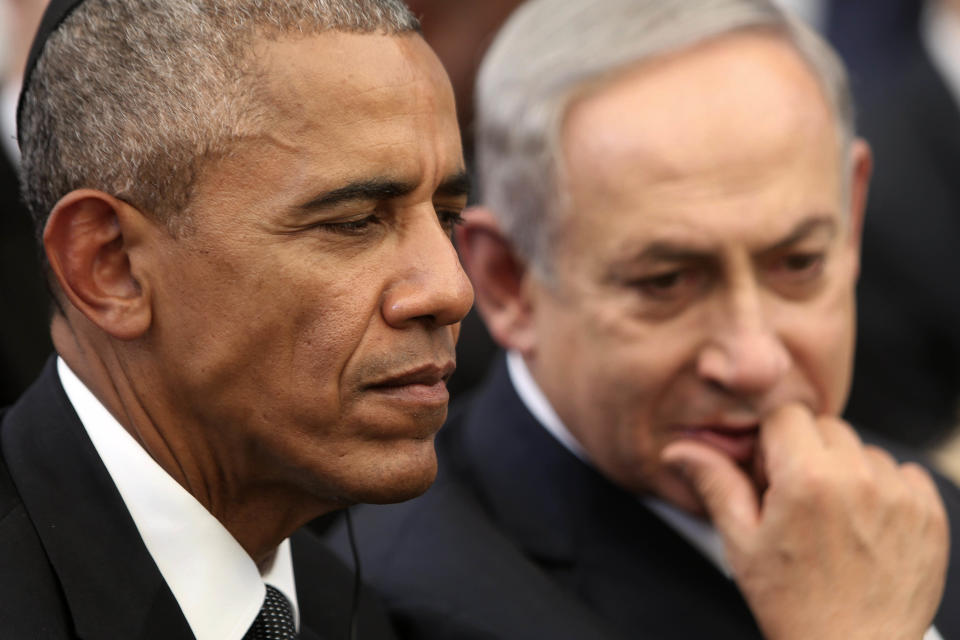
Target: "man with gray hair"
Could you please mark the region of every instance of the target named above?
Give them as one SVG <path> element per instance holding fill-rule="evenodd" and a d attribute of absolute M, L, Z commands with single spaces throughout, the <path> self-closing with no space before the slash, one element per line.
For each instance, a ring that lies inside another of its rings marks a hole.
<path fill-rule="evenodd" d="M 386 618 L 345 567 L 301 525 L 346 504 L 404 500 L 425 490 L 437 473 L 433 437 L 446 417 L 447 392 L 460 320 L 472 304 L 472 292 L 449 237 L 466 201 L 466 183 L 452 91 L 442 66 L 418 33 L 417 21 L 399 0 L 54 0 L 44 17 L 26 71 L 18 118 L 25 197 L 42 241 L 48 277 L 57 308 L 50 328 L 58 355 L 0 422 L 0 635 L 4 638 L 201 639 L 394 637 Z"/>
<path fill-rule="evenodd" d="M 454 415 L 439 437 L 440 477 L 425 495 L 406 504 L 362 509 L 357 526 L 365 572 L 409 637 L 588 638 L 960 638 L 960 574 L 947 564 L 949 542 L 959 543 L 960 493 L 955 486 L 868 444 L 839 419 L 850 381 L 859 239 L 871 165 L 869 148 L 855 136 L 843 67 L 819 37 L 762 0 L 531 0 L 512 16 L 489 51 L 478 81 L 477 144 L 483 207 L 469 212 L 456 237 L 486 324 L 508 354 L 472 402 Z"/>

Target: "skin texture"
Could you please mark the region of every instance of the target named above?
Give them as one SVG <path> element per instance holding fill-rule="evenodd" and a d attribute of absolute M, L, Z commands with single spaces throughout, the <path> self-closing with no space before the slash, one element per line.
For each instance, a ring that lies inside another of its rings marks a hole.
<path fill-rule="evenodd" d="M 440 63 L 420 37 L 332 33 L 257 43 L 258 85 L 266 115 L 262 133 L 241 139 L 227 155 L 203 166 L 189 213 L 189 230 L 177 238 L 130 205 L 89 189 L 69 194 L 57 205 L 45 232 L 46 249 L 68 303 L 66 317 L 55 320 L 54 343 L 67 362 L 159 464 L 220 519 L 257 562 L 265 559 L 280 541 L 305 522 L 344 503 L 400 501 L 425 491 L 437 471 L 432 438 L 447 415 L 445 380 L 452 371 L 459 322 L 472 304 L 472 292 L 449 237 L 465 201 L 463 163 L 452 92 Z M 349 185 L 362 196 L 330 198 Z"/>
<path fill-rule="evenodd" d="M 833 117 L 814 77 L 789 44 L 773 35 L 741 32 L 630 69 L 582 94 L 568 109 L 562 131 L 565 201 L 547 280 L 519 261 L 490 211 L 474 210 L 457 234 L 462 256 L 476 288 L 478 306 L 497 342 L 521 353 L 540 387 L 596 468 L 615 483 L 639 494 L 654 494 L 691 513 L 711 519 L 723 537 L 733 575 L 767 638 L 920 638 L 930 624 L 942 594 L 948 547 L 946 515 L 930 477 L 917 466 L 899 466 L 883 451 L 863 445 L 850 427 L 837 419 L 848 393 L 854 337 L 854 287 L 858 273 L 860 232 L 870 169 L 869 149 L 859 140 L 842 153 Z"/>

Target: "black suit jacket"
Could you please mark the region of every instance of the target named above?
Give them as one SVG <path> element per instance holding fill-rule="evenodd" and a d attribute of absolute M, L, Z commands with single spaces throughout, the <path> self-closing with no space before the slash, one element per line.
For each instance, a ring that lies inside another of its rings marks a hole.
<path fill-rule="evenodd" d="M 854 376 L 847 416 L 854 422 L 913 446 L 929 446 L 947 435 L 960 418 L 960 253 L 957 249 L 960 239 L 960 106 L 954 100 L 918 41 L 903 72 L 878 81 L 862 101 L 860 130 L 874 148 L 875 166 L 863 235 L 863 268 L 858 287 L 858 341 Z"/>
<path fill-rule="evenodd" d="M 65 394 L 51 358 L 38 381 L 2 416 L 0 431 L 0 637 L 20 640 L 76 638 L 111 640 L 145 638 L 165 639 L 194 638 L 184 617 L 142 541 L 125 506 Z M 347 638 L 353 583 L 352 573 L 325 549 L 313 535 L 304 529 L 291 537 L 303 640 Z M 394 638 L 380 605 L 367 593 L 361 600 L 360 637 Z"/>
<path fill-rule="evenodd" d="M 363 507 L 356 512 L 356 528 L 366 578 L 385 599 L 403 637 L 412 638 L 702 638 L 761 638 L 760 633 L 737 587 L 631 494 L 617 488 L 558 444 L 531 416 L 516 394 L 501 361 L 470 407 L 454 415 L 437 440 L 442 470 L 436 484 L 422 498 L 390 507 Z M 937 624 L 946 639 L 960 638 L 960 574 L 954 565 Z M 953 545 L 960 545 L 960 491 L 945 482 L 941 487 L 954 522 Z M 334 530 L 333 543 L 345 550 L 343 534 Z"/>

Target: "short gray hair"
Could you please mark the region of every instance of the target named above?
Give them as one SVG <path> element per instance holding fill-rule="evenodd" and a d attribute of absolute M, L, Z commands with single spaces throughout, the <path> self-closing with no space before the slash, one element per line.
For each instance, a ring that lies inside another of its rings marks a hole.
<path fill-rule="evenodd" d="M 136 206 L 176 230 L 184 225 L 182 213 L 191 200 L 193 183 L 203 160 L 227 152 L 234 140 L 256 133 L 262 125 L 263 109 L 256 96 L 251 46 L 256 37 L 274 38 L 287 34 L 312 34 L 329 30 L 399 34 L 420 30 L 418 22 L 401 0 L 88 0 L 78 7 L 49 39 L 33 71 L 21 103 L 19 137 L 22 153 L 23 194 L 39 233 L 55 203 L 69 191 L 86 187 L 107 192 Z"/>
<path fill-rule="evenodd" d="M 482 65 L 477 84 L 477 163 L 483 203 L 492 209 L 520 255 L 543 275 L 549 275 L 549 247 L 557 230 L 556 211 L 562 208 L 560 130 L 567 108 L 583 88 L 639 62 L 678 51 L 727 34 L 750 29 L 772 30 L 789 40 L 815 74 L 836 117 L 844 150 L 854 137 L 853 103 L 844 67 L 831 48 L 807 26 L 786 14 L 767 0 L 531 0 L 517 10 L 495 39 Z"/>

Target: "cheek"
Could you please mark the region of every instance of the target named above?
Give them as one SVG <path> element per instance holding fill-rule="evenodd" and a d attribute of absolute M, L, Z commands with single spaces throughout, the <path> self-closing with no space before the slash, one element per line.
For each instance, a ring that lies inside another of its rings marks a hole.
<path fill-rule="evenodd" d="M 596 361 L 600 368 L 596 373 L 620 400 L 619 406 L 630 407 L 635 417 L 653 421 L 662 406 L 677 390 L 678 384 L 694 366 L 697 349 L 701 339 L 703 322 L 694 312 L 662 323 L 646 322 L 630 313 L 625 305 L 619 309 L 611 305 L 594 313 L 585 330 L 597 346 L 596 350 L 604 356 Z"/>
<path fill-rule="evenodd" d="M 840 413 L 845 403 L 851 378 L 854 338 L 854 302 L 852 292 L 838 292 L 822 304 L 803 312 L 793 313 L 791 323 L 784 329 L 784 339 L 791 353 L 796 368 L 807 384 L 812 387 L 818 402 L 817 411 L 826 414 L 835 415 Z"/>
<path fill-rule="evenodd" d="M 224 250 L 217 262 L 198 259 L 181 260 L 181 267 L 158 293 L 156 339 L 166 349 L 177 353 L 168 360 L 183 369 L 173 374 L 189 379 L 189 386 L 209 396 L 233 395 L 232 402 L 243 403 L 243 396 L 259 397 L 265 408 L 276 403 L 322 397 L 330 401 L 346 363 L 361 341 L 369 323 L 375 292 L 365 296 L 367 289 L 358 285 L 356 277 L 324 278 L 324 273 L 339 273 L 336 269 L 303 264 L 261 251 L 258 262 L 233 257 Z"/>
<path fill-rule="evenodd" d="M 638 490 L 649 485 L 649 479 L 656 471 L 659 453 L 669 436 L 664 407 L 678 386 L 677 382 L 690 362 L 691 345 L 696 335 L 686 322 L 664 327 L 649 326 L 639 321 L 617 304 L 589 307 L 556 339 L 554 348 L 559 354 L 553 369 L 564 372 L 557 383 L 558 392 L 551 395 L 566 409 L 557 411 L 585 447 L 596 464 L 621 484 Z"/>
<path fill-rule="evenodd" d="M 374 328 L 379 314 L 378 289 L 373 286 L 363 286 L 357 278 L 345 277 L 331 281 L 313 278 L 311 282 L 302 282 L 290 287 L 291 295 L 282 295 L 263 327 L 268 333 L 272 326 L 276 332 L 276 349 L 284 353 L 289 360 L 284 372 L 289 378 L 286 382 L 288 387 L 309 395 L 315 395 L 323 391 L 330 393 L 342 393 L 341 384 L 350 379 L 350 371 L 360 365 L 364 353 L 379 349 L 374 340 L 378 335 Z"/>

